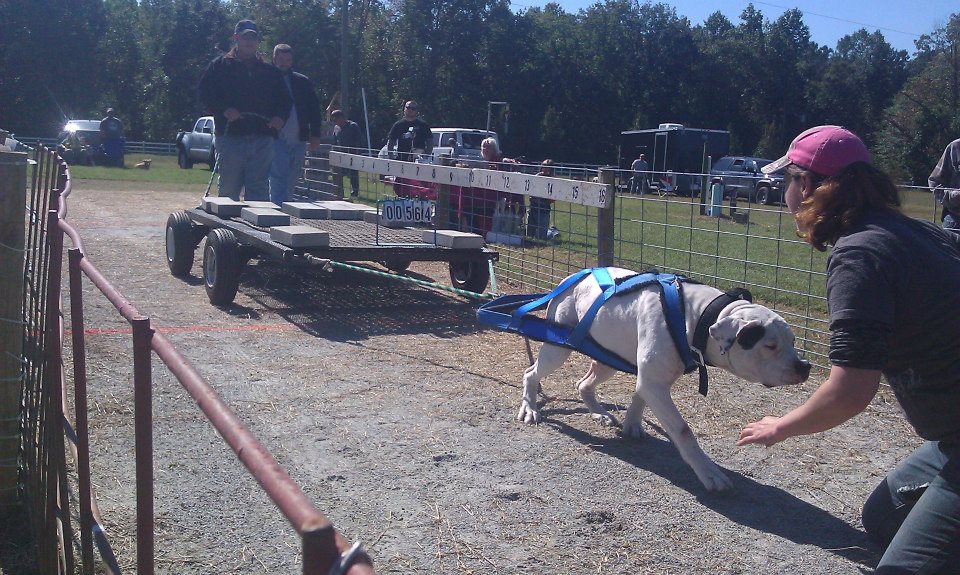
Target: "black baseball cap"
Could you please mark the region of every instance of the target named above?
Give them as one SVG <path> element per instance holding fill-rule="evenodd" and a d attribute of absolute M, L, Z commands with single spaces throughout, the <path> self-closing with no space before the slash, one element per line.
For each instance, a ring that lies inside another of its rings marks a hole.
<path fill-rule="evenodd" d="M 248 19 L 244 19 L 239 21 L 236 25 L 235 30 L 235 34 L 241 35 L 251 33 L 259 37 L 259 30 L 255 22 Z"/>

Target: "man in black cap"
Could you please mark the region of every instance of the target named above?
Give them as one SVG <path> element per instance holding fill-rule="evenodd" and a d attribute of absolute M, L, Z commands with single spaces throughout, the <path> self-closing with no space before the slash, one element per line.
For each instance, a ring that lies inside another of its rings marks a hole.
<path fill-rule="evenodd" d="M 238 22 L 233 36 L 234 46 L 229 52 L 213 60 L 204 71 L 199 84 L 201 101 L 214 117 L 216 140 L 217 162 L 219 172 L 218 195 L 239 200 L 242 189 L 246 200 L 269 200 L 268 178 L 273 156 L 273 142 L 289 116 L 292 100 L 279 70 L 264 60 L 257 50 L 260 37 L 259 29 L 253 21 L 245 19 Z"/>

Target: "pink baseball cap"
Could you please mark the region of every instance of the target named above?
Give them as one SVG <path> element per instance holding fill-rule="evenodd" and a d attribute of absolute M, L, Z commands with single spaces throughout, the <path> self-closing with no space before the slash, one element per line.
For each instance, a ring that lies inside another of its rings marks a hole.
<path fill-rule="evenodd" d="M 761 172 L 770 174 L 791 164 L 827 177 L 833 176 L 852 163 L 861 162 L 871 163 L 870 154 L 862 140 L 850 131 L 840 126 L 826 125 L 811 128 L 801 133 L 793 140 L 785 156 L 763 167 Z"/>

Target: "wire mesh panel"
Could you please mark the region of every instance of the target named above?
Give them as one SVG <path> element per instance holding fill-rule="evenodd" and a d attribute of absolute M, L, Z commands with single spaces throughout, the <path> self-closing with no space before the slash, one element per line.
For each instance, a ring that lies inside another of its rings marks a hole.
<path fill-rule="evenodd" d="M 70 510 L 68 504 L 65 456 L 63 448 L 62 421 L 60 417 L 59 361 L 50 361 L 52 354 L 59 358 L 59 346 L 46 336 L 60 332 L 58 326 L 50 324 L 52 318 L 59 318 L 59 309 L 50 310 L 49 305 L 57 305 L 57 300 L 49 301 L 48 288 L 51 277 L 60 278 L 59 255 L 50 245 L 51 232 L 49 214 L 58 208 L 57 199 L 64 182 L 64 166 L 52 151 L 39 147 L 36 151 L 36 163 L 30 178 L 27 233 L 25 249 L 23 322 L 24 326 L 23 354 L 24 370 L 21 404 L 21 483 L 32 535 L 38 549 L 39 569 L 44 573 L 73 573 L 72 544 L 63 545 L 62 540 L 70 541 Z"/>
<path fill-rule="evenodd" d="M 549 290 L 567 276 L 583 268 L 611 264 L 639 271 L 655 268 L 664 272 L 679 273 L 724 290 L 739 287 L 750 289 L 756 301 L 778 312 L 793 327 L 799 346 L 817 366 L 826 367 L 829 340 L 825 269 L 829 252 L 817 252 L 797 235 L 794 219 L 783 203 L 783 183 L 754 170 L 734 180 L 703 173 L 665 174 L 555 165 L 550 176 L 533 176 L 535 182 L 552 182 L 553 190 L 565 189 L 564 195 L 542 194 L 522 186 L 543 166 L 513 163 L 494 165 L 453 164 L 464 172 L 452 186 L 428 174 L 430 164 L 392 163 L 372 168 L 368 163 L 361 167 L 361 200 L 376 200 L 385 196 L 417 197 L 448 204 L 448 217 L 436 225 L 480 234 L 501 255 L 495 270 L 501 292 L 540 292 Z M 900 188 L 903 212 L 912 217 L 939 222 L 939 209 L 927 187 L 905 186 Z M 592 202 L 572 196 L 574 190 L 604 190 L 616 197 L 612 201 Z M 603 237 L 612 236 L 612 258 L 604 258 Z M 662 181 L 675 181 L 682 176 L 688 187 L 666 186 Z M 605 219 L 605 210 L 613 210 L 609 225 Z"/>

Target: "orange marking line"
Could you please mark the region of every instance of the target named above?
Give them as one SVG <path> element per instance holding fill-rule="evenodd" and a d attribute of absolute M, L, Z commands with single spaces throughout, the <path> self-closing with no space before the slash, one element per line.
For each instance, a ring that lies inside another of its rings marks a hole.
<path fill-rule="evenodd" d="M 196 325 L 173 327 L 163 327 L 155 328 L 155 331 L 162 333 L 199 332 L 242 332 L 285 331 L 298 329 L 295 325 L 284 323 L 286 324 L 263 324 L 244 326 L 220 326 Z M 132 334 L 132 328 L 119 328 L 115 329 L 101 328 L 88 328 L 84 330 L 84 335 L 102 335 L 125 334 Z M 64 333 L 72 335 L 72 330 L 67 329 Z"/>

